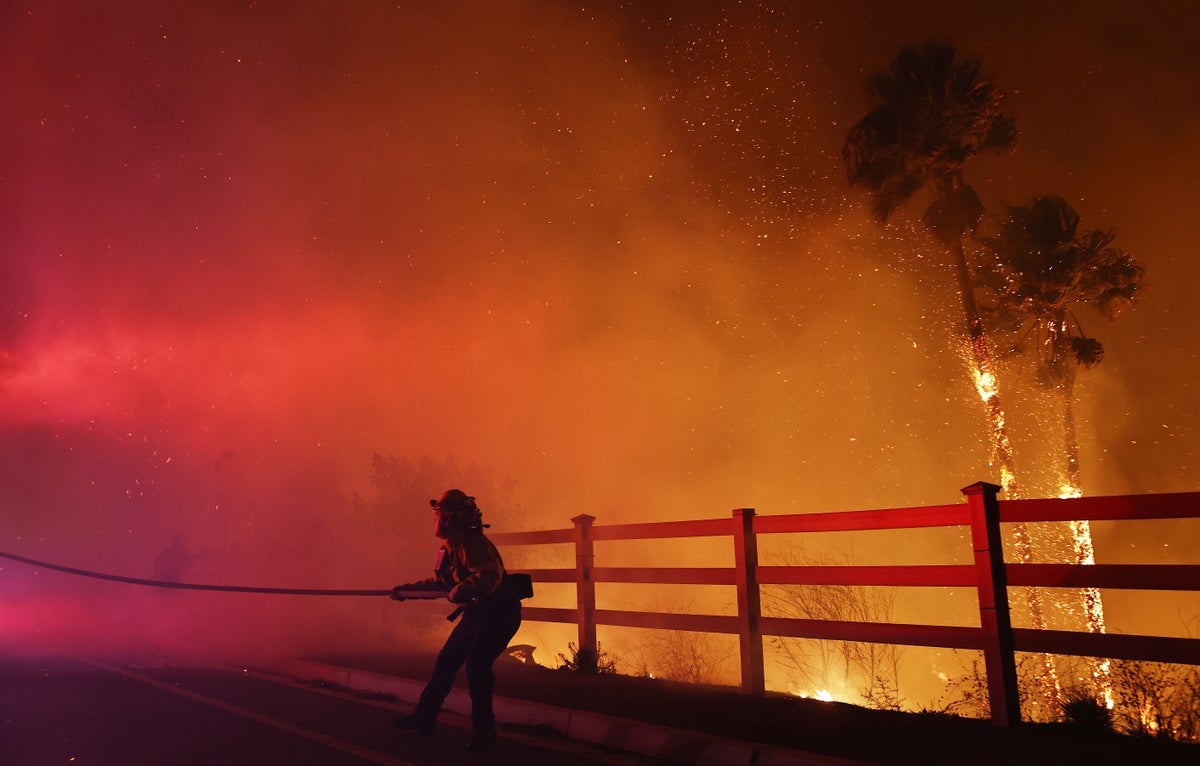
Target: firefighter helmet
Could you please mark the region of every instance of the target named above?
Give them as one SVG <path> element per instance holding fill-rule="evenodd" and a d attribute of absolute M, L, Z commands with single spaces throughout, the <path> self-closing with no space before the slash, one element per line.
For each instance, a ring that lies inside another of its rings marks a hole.
<path fill-rule="evenodd" d="M 450 489 L 443 493 L 440 499 L 428 501 L 434 510 L 450 514 L 453 519 L 469 527 L 478 527 L 483 526 L 481 512 L 475 502 L 475 498 L 467 495 L 459 489 Z"/>

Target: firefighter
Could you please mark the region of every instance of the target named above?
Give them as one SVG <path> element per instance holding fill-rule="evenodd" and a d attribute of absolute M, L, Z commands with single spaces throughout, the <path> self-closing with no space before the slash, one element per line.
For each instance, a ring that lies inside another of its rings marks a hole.
<path fill-rule="evenodd" d="M 429 500 L 434 512 L 434 534 L 443 541 L 433 578 L 395 587 L 392 593 L 392 599 L 404 600 L 406 591 L 444 590 L 461 618 L 448 637 L 436 660 L 432 674 L 413 712 L 394 718 L 393 725 L 398 728 L 432 734 L 441 706 L 452 687 L 459 669 L 465 664 L 471 704 L 472 734 L 466 746 L 472 751 L 495 747 L 496 737 L 492 698 L 495 679 L 493 665 L 515 634 L 521 622 L 520 600 L 506 582 L 506 571 L 500 553 L 482 532 L 486 526 L 474 498 L 457 489 L 446 490 L 439 500 Z"/>

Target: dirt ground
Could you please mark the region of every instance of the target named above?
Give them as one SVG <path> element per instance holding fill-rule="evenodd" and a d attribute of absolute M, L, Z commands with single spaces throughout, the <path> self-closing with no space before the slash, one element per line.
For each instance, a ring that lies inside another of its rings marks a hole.
<path fill-rule="evenodd" d="M 1200 746 L 1101 732 L 1086 731 L 1064 724 L 1024 724 L 1004 730 L 983 721 L 930 713 L 899 713 L 779 695 L 755 698 L 726 687 L 708 687 L 620 675 L 590 676 L 523 663 L 506 656 L 497 662 L 496 694 L 555 706 L 598 712 L 677 728 L 700 730 L 715 735 L 882 764 L 941 766 L 1020 764 L 1024 766 L 1078 764 L 1091 766 L 1200 764 Z M 423 680 L 432 666 L 433 656 L 359 655 L 318 657 L 311 659 Z"/>

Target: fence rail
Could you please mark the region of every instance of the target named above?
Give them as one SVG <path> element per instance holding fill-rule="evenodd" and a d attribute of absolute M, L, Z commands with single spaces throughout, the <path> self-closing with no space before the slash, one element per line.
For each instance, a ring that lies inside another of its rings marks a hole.
<path fill-rule="evenodd" d="M 765 693 L 763 636 L 771 636 L 979 650 L 984 655 L 992 723 L 1005 727 L 1020 721 L 1015 652 L 1029 652 L 1200 665 L 1200 639 L 1012 628 L 1008 595 L 1009 586 L 1200 591 L 1200 565 L 1105 564 L 1101 565 L 1007 563 L 1003 557 L 1000 523 L 1056 521 L 1112 521 L 1200 518 L 1200 493 L 998 501 L 999 486 L 981 482 L 963 488 L 966 504 L 829 513 L 756 516 L 753 509 L 734 509 L 731 518 L 597 526 L 594 517 L 583 515 L 572 519 L 574 528 L 492 534 L 492 540 L 503 545 L 574 544 L 576 567 L 526 570 L 538 581 L 575 584 L 576 609 L 525 607 L 525 620 L 577 624 L 580 651 L 597 652 L 596 625 L 721 633 L 739 636 L 742 689 L 752 695 Z M 762 616 L 760 585 L 815 585 L 936 587 L 975 587 L 979 604 L 980 627 L 813 620 Z M 847 531 L 891 530 L 957 526 L 970 528 L 974 564 L 882 566 L 763 566 L 758 562 L 757 543 L 760 535 Z M 596 609 L 596 583 L 639 583 L 735 586 L 739 614 L 733 616 Z M 729 537 L 734 548 L 734 567 L 595 567 L 594 541 L 684 538 Z"/>

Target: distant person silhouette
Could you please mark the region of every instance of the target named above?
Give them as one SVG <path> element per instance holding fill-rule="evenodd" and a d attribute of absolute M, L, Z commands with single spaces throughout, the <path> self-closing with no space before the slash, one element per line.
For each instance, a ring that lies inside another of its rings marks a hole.
<path fill-rule="evenodd" d="M 517 631 L 521 622 L 520 598 L 511 586 L 500 553 L 483 532 L 482 516 L 474 498 L 455 488 L 445 492 L 439 500 L 429 500 L 435 514 L 434 535 L 443 540 L 433 578 L 395 587 L 392 599 L 404 600 L 406 591 L 437 590 L 446 592 L 448 599 L 459 606 L 462 617 L 448 637 L 436 660 L 432 675 L 413 712 L 393 719 L 393 725 L 401 729 L 432 733 L 441 706 L 452 687 L 458 671 L 465 663 L 471 706 L 472 734 L 466 746 L 470 750 L 492 749 L 496 743 L 493 692 L 495 680 L 493 665 Z"/>
<path fill-rule="evenodd" d="M 156 559 L 154 575 L 155 579 L 166 582 L 182 582 L 188 570 L 197 557 L 191 553 L 186 544 L 186 537 L 183 533 L 177 532 L 172 537 L 170 546 L 163 550 Z"/>
<path fill-rule="evenodd" d="M 147 638 L 150 643 L 146 651 L 160 662 L 179 647 L 180 640 L 187 634 L 186 625 L 191 611 L 179 602 L 180 589 L 168 587 L 156 587 L 150 606 L 151 610 Z M 180 583 L 184 581 L 189 570 L 198 557 L 188 549 L 186 536 L 181 532 L 176 532 L 172 536 L 170 545 L 159 553 L 154 563 L 154 580 L 164 583 Z"/>

